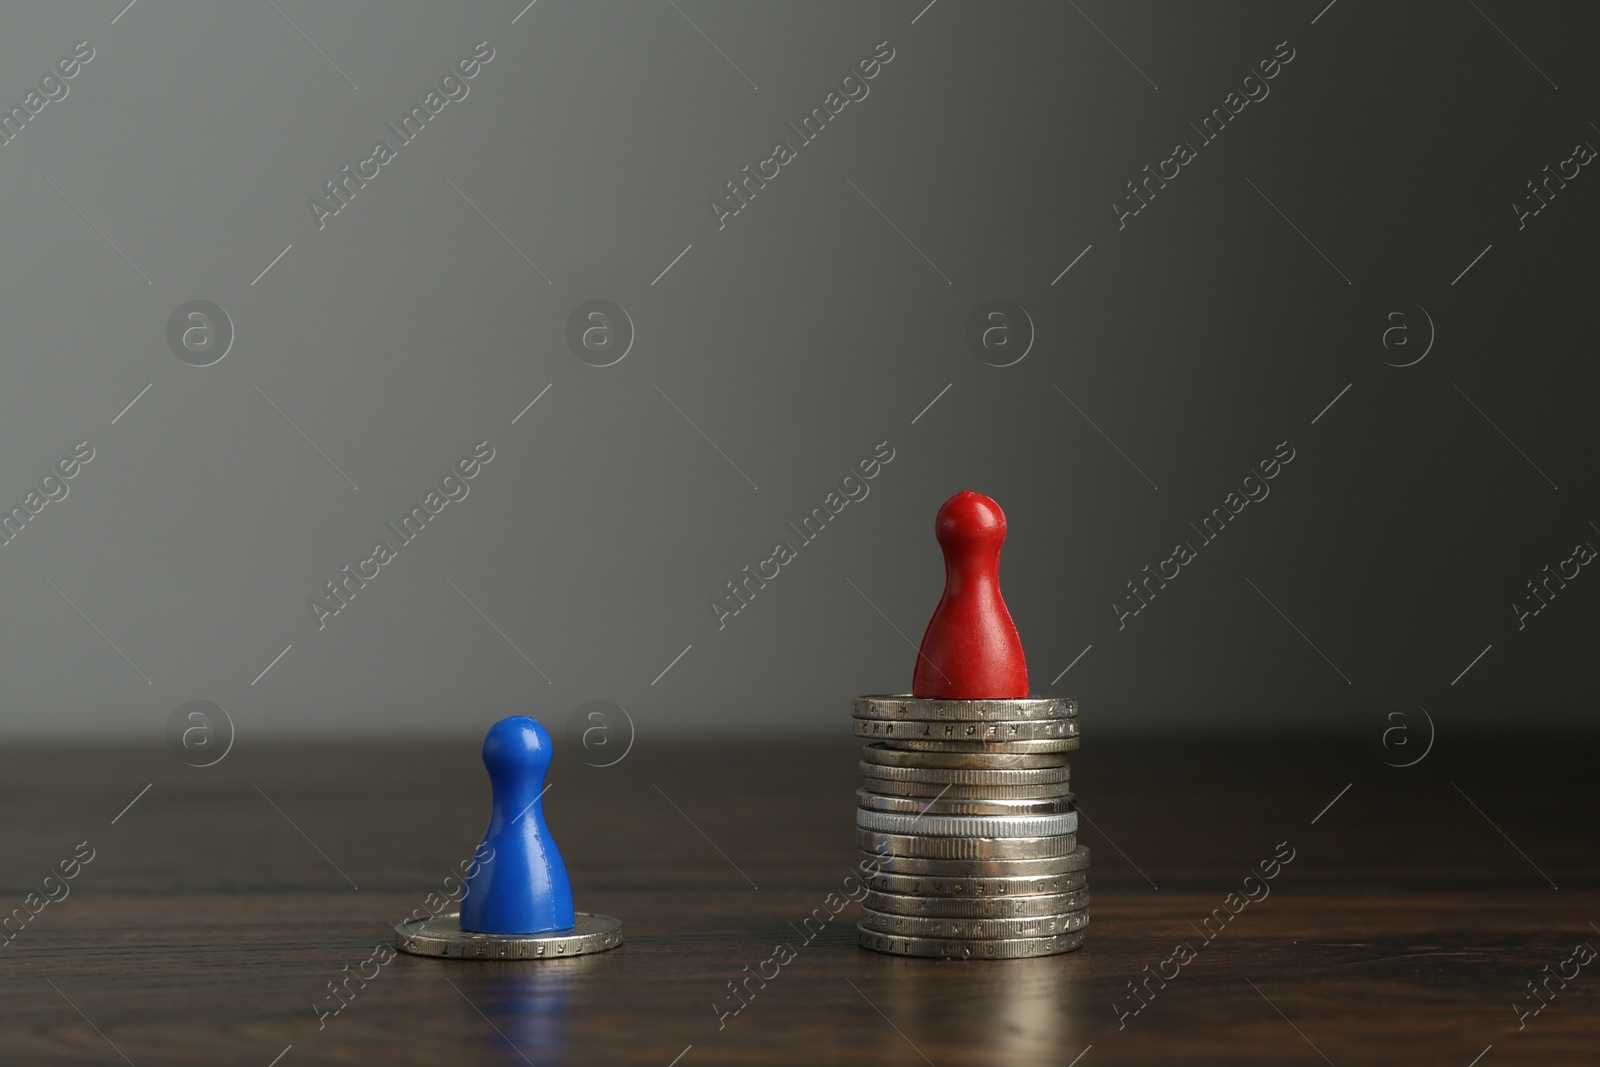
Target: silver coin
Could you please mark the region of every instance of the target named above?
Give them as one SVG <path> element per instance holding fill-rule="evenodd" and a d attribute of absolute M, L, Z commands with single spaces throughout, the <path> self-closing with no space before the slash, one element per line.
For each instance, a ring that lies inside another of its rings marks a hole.
<path fill-rule="evenodd" d="M 916 797 L 893 796 L 857 789 L 858 806 L 866 810 L 914 815 L 960 815 L 993 816 L 1044 815 L 1056 814 L 1073 810 L 1074 794 L 1045 799 L 951 799 L 948 795 L 935 800 Z"/>
<path fill-rule="evenodd" d="M 861 780 L 861 787 L 876 794 L 909 798 L 922 798 L 948 800 L 1032 800 L 1057 799 L 1071 795 L 1071 782 L 1067 780 L 1042 785 L 1014 786 L 978 784 L 972 785 L 896 781 L 872 778 Z"/>
<path fill-rule="evenodd" d="M 942 916 L 903 915 L 876 911 L 863 907 L 858 928 L 896 936 L 957 939 L 962 940 L 1002 940 L 1020 937 L 1048 937 L 1082 930 L 1089 925 L 1090 915 L 1087 907 L 1052 914 L 1030 915 L 1002 918 L 957 918 Z"/>
<path fill-rule="evenodd" d="M 976 898 L 936 897 L 868 892 L 862 901 L 863 907 L 875 912 L 894 915 L 965 919 L 1006 919 L 1058 915 L 1085 909 L 1090 901 L 1087 888 L 1064 893 Z"/>
<path fill-rule="evenodd" d="M 913 896 L 923 898 L 945 897 L 978 900 L 989 898 L 1004 899 L 1011 896 L 1058 895 L 1082 889 L 1086 886 L 1086 871 L 1080 870 L 1063 874 L 1013 877 L 948 877 L 929 875 L 888 873 L 868 867 L 862 874 L 871 891 L 881 894 Z M 1077 851 L 1087 856 L 1089 848 L 1082 845 Z"/>
<path fill-rule="evenodd" d="M 1012 753 L 1023 754 L 1058 753 L 1076 750 L 1080 747 L 1081 738 L 1076 737 L 989 742 L 979 741 L 926 740 L 913 738 L 897 739 L 892 742 L 895 747 L 908 751 L 923 752 L 978 753 Z"/>
<path fill-rule="evenodd" d="M 984 742 L 990 743 L 1068 738 L 1079 736 L 1077 719 L 1053 719 L 986 721 L 900 720 L 892 721 L 857 719 L 853 721 L 853 734 L 896 743 L 903 740 Z"/>
<path fill-rule="evenodd" d="M 945 837 L 1010 838 L 1045 837 L 1075 833 L 1079 825 L 1076 811 L 1038 816 L 1016 815 L 994 816 L 907 814 L 878 812 L 857 807 L 856 822 L 858 829 L 888 833 Z"/>
<path fill-rule="evenodd" d="M 863 852 L 939 860 L 1032 860 L 1067 855 L 1076 849 L 1076 833 L 1067 833 L 1048 836 L 1016 838 L 930 836 L 917 834 L 901 834 L 857 829 L 857 842 Z"/>
<path fill-rule="evenodd" d="M 1076 717 L 1078 711 L 1077 700 L 1068 698 L 1033 696 L 1022 698 L 961 700 L 920 698 L 903 694 L 859 697 L 853 702 L 852 717 L 860 719 L 897 720 L 901 719 L 967 721 L 1056 719 Z"/>
<path fill-rule="evenodd" d="M 1089 914 L 1086 908 L 1049 915 L 988 919 L 954 918 L 931 916 L 899 915 L 874 911 L 863 906 L 858 929 L 896 936 L 969 940 L 995 940 L 1020 937 L 1048 937 L 1081 930 L 1088 924 Z"/>
<path fill-rule="evenodd" d="M 938 752 L 914 751 L 896 748 L 882 742 L 873 742 L 863 746 L 862 761 L 876 765 L 931 768 L 1006 769 L 1036 769 L 1068 766 L 1067 757 L 1060 753 L 964 752 Z"/>
<path fill-rule="evenodd" d="M 857 767 L 862 778 L 930 784 L 1035 786 L 1064 782 L 1070 780 L 1070 767 L 1019 769 L 930 768 L 885 766 L 862 762 Z"/>
<path fill-rule="evenodd" d="M 883 934 L 864 929 L 858 923 L 858 944 L 863 948 L 887 954 L 923 958 L 1010 959 L 1052 955 L 1073 951 L 1082 945 L 1086 931 L 1080 930 L 1048 937 L 1018 938 L 995 940 L 965 940 L 941 938 L 908 937 Z"/>
<path fill-rule="evenodd" d="M 1058 876 L 1085 870 L 1088 865 L 1088 850 L 1080 848 L 1070 854 L 1030 859 L 947 859 L 915 857 L 889 852 L 863 851 L 864 869 L 899 875 L 921 875 L 952 879 L 1044 877 Z"/>
<path fill-rule="evenodd" d="M 613 949 L 622 943 L 622 923 L 617 919 L 602 915 L 577 912 L 575 926 L 568 930 L 536 934 L 498 934 L 463 931 L 459 925 L 459 913 L 451 912 L 424 919 L 409 919 L 395 924 L 395 945 L 400 950 L 420 956 L 474 959 L 530 959 L 571 957 Z"/>

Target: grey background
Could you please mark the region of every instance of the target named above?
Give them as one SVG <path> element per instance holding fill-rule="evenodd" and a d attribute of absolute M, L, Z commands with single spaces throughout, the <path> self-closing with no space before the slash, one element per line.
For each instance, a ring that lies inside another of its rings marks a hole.
<path fill-rule="evenodd" d="M 558 722 L 589 698 L 619 702 L 640 732 L 842 730 L 850 696 L 903 689 L 943 577 L 931 519 L 944 497 L 970 487 L 997 497 L 1011 522 L 1002 580 L 1039 690 L 1078 694 L 1090 731 L 1372 728 L 1388 709 L 1426 707 L 1443 730 L 1591 723 L 1598 583 L 1585 572 L 1521 632 L 1510 603 L 1595 529 L 1593 295 L 1600 179 L 1585 171 L 1520 232 L 1510 203 L 1596 129 L 1593 7 L 1501 3 L 1044 4 L 642 3 L 233 3 L 8 4 L 0 44 L 0 101 L 10 108 L 80 39 L 97 54 L 0 154 L 0 264 L 7 340 L 0 383 L 0 500 L 13 505 L 81 438 L 97 456 L 0 556 L 1 731 L 19 738 L 156 740 L 180 702 L 215 700 L 248 738 L 295 733 L 467 734 L 516 711 Z M 306 603 L 483 438 L 497 457 L 396 562 L 319 632 Z M 897 452 L 870 489 L 720 632 L 707 603 L 885 439 Z M 722 231 L 706 203 L 886 39 L 896 58 Z M 321 231 L 306 204 L 483 39 L 496 57 Z M 1286 39 L 1297 53 L 1256 102 L 1120 232 L 1108 205 Z M 1110 605 L 1283 440 L 1295 461 L 1124 630 Z M 1038 337 L 1026 360 L 1002 370 L 978 361 L 964 337 L 970 311 L 996 297 L 1027 308 Z M 638 332 L 628 358 L 607 369 L 581 363 L 564 343 L 568 314 L 590 298 L 621 304 Z M 191 298 L 222 305 L 238 333 L 226 359 L 196 369 L 167 350 L 167 316 Z M 1423 307 L 1438 331 L 1425 361 L 1381 343 L 1398 310 L 1424 342 Z"/>

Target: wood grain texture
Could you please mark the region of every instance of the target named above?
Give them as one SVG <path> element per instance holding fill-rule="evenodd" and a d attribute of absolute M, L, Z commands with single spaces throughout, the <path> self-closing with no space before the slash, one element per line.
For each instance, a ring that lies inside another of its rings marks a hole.
<path fill-rule="evenodd" d="M 852 870 L 855 744 L 788 740 L 638 746 L 622 764 L 600 771 L 557 758 L 546 809 L 573 876 L 577 907 L 623 918 L 625 947 L 585 959 L 512 964 L 397 957 L 320 1029 L 312 1004 L 391 935 L 388 924 L 415 909 L 474 848 L 488 813 L 487 785 L 474 745 L 240 747 L 218 766 L 197 771 L 155 750 L 14 750 L 0 756 L 0 900 L 13 909 L 83 840 L 96 850 L 61 901 L 45 906 L 0 953 L 0 1065 L 267 1064 L 310 1064 L 670 1064 L 711 1064 L 974 1065 L 1229 1064 L 1468 1064 L 1491 1044 L 1480 1065 L 1594 1063 L 1600 1049 L 1600 962 L 1590 965 L 1519 1031 L 1513 1005 L 1582 941 L 1600 945 L 1600 867 L 1596 867 L 1594 741 L 1585 737 L 1441 744 L 1416 768 L 1392 770 L 1363 747 L 1322 739 L 1104 744 L 1091 738 L 1072 761 L 1091 867 L 1092 923 L 1084 950 L 1063 957 L 998 963 L 903 960 L 856 948 L 852 905 L 809 944 L 794 929 Z M 1248 905 L 1208 944 L 1195 928 L 1284 840 L 1296 851 L 1263 900 Z M 797 947 L 798 956 L 721 1029 L 712 1005 L 781 941 Z M 1126 986 L 1183 942 L 1198 954 L 1121 1029 L 1113 1003 L 1135 1006 Z M 148 782 L 153 787 L 113 825 L 111 821 Z"/>

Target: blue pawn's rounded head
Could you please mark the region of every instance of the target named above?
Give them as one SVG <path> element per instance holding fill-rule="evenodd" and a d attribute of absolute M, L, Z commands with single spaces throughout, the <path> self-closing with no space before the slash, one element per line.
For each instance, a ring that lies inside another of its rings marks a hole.
<path fill-rule="evenodd" d="M 541 789 L 552 758 L 552 739 L 544 726 L 532 717 L 518 715 L 503 719 L 494 724 L 487 733 L 482 750 L 482 758 L 498 794 L 502 783 L 511 784 L 517 779 L 533 784 L 536 791 Z"/>
<path fill-rule="evenodd" d="M 570 929 L 576 924 L 569 875 L 546 822 L 541 798 L 552 755 L 552 741 L 545 727 L 528 716 L 511 716 L 492 725 L 483 744 L 483 759 L 493 788 L 493 803 L 488 828 L 478 850 L 477 870 L 468 877 L 460 915 L 461 929 L 485 933 L 530 934 Z"/>

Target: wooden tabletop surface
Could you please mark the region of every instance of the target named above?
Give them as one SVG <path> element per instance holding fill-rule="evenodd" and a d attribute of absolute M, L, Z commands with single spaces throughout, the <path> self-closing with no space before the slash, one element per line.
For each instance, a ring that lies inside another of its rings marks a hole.
<path fill-rule="evenodd" d="M 335 1015 L 317 1016 L 329 983 L 359 970 L 476 846 L 488 813 L 488 789 L 475 745 L 239 747 L 213 768 L 188 768 L 163 749 L 11 750 L 0 756 L 0 899 L 21 912 L 0 955 L 0 1065 L 639 1064 L 1051 1065 L 1146 1064 L 1594 1064 L 1600 1057 L 1600 964 L 1575 947 L 1600 944 L 1593 738 L 1524 738 L 1438 744 L 1416 767 L 1389 768 L 1375 751 L 1339 740 L 1095 741 L 1091 732 L 1072 774 L 1084 817 L 1079 841 L 1093 849 L 1091 927 L 1080 952 L 1011 962 L 905 960 L 857 949 L 852 904 L 809 943 L 795 929 L 853 871 L 855 745 L 787 739 L 639 745 L 617 766 L 596 770 L 557 756 L 546 812 L 570 867 L 578 908 L 623 919 L 625 946 L 593 957 L 521 964 L 396 957 Z M 782 941 L 796 954 L 738 1015 L 720 1021 L 715 1006 Z M 1239 905 L 1253 868 L 1292 850 L 1262 899 Z M 1232 919 L 1208 940 L 1200 924 L 1219 907 Z M 1170 961 L 1181 944 L 1193 955 L 1180 970 Z M 44 881 L 64 861 L 73 879 Z"/>

